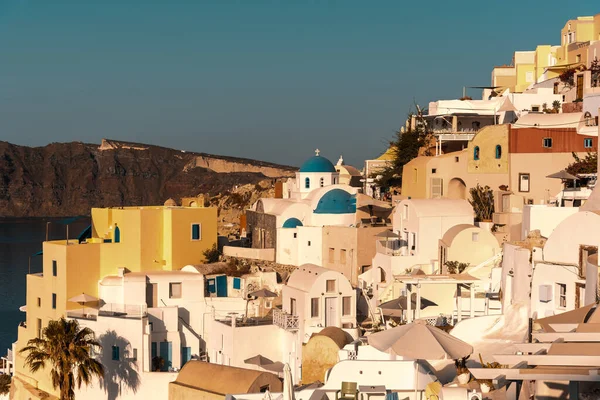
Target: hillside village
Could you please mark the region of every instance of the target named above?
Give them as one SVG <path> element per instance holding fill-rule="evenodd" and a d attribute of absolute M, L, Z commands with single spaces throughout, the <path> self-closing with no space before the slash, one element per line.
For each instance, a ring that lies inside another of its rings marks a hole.
<path fill-rule="evenodd" d="M 399 135 L 414 135 L 422 147 L 408 163 L 397 163 L 402 149 L 393 144 L 376 155 L 365 155 L 364 166 L 349 166 L 341 156 L 314 151 L 298 169 L 283 177 L 269 176 L 212 196 L 165 198 L 163 204 L 91 208 L 92 226 L 76 238 L 43 242 L 43 272 L 27 275 L 27 299 L 16 342 L 4 357 L 3 372 L 12 375 L 10 399 L 57 399 L 61 394 L 49 369 L 33 369 L 28 344 L 47 343 L 53 322 L 64 319 L 90 329 L 99 345 L 86 346 L 84 351 L 103 366 L 102 378 L 72 387 L 76 398 L 93 399 L 367 400 L 372 397 L 390 399 L 600 399 L 600 313 L 599 302 L 600 191 L 597 187 L 600 92 L 600 14 L 570 20 L 548 41 L 561 43 L 513 53 L 512 63 L 492 68 L 490 86 L 481 89 L 481 98 L 437 99 L 402 123 Z M 191 163 L 208 167 L 200 157 Z"/>

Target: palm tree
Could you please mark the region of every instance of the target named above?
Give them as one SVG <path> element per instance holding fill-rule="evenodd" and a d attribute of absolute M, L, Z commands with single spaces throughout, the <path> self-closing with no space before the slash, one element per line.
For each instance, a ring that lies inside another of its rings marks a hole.
<path fill-rule="evenodd" d="M 34 374 L 41 369 L 45 368 L 47 363 L 51 366 L 51 375 L 53 387 L 60 389 L 60 400 L 73 400 L 75 396 L 74 389 L 77 383 L 77 388 L 81 388 L 82 384 L 88 385 L 94 376 L 100 379 L 104 376 L 104 369 L 101 363 L 91 357 L 90 351 L 94 348 L 101 348 L 100 344 L 95 340 L 94 332 L 87 327 L 81 328 L 76 320 L 66 320 L 63 318 L 50 321 L 47 327 L 43 329 L 42 338 L 35 338 L 28 341 L 28 345 L 19 352 L 27 354 L 25 363 Z"/>

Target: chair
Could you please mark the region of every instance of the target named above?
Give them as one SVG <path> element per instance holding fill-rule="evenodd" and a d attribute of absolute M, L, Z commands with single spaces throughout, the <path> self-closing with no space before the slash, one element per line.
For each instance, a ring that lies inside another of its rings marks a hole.
<path fill-rule="evenodd" d="M 342 382 L 342 386 L 341 390 L 336 391 L 336 400 L 358 400 L 358 396 L 357 383 L 355 382 Z"/>

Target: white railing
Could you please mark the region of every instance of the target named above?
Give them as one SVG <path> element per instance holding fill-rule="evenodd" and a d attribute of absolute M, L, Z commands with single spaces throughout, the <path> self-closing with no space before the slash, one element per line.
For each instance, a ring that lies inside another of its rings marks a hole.
<path fill-rule="evenodd" d="M 139 305 L 135 305 L 114 303 L 105 303 L 98 311 L 98 315 L 103 316 L 107 316 L 125 318 L 142 318 L 147 316 L 147 308 L 146 304 Z"/>
<path fill-rule="evenodd" d="M 405 241 L 397 239 L 393 240 L 381 240 L 377 241 L 376 246 L 376 251 L 379 253 L 389 255 L 398 256 L 402 256 L 407 254 L 407 246 Z"/>
<path fill-rule="evenodd" d="M 278 309 L 273 309 L 273 324 L 283 329 L 288 330 L 299 330 L 299 317 L 295 315 L 288 314 L 283 311 Z"/>

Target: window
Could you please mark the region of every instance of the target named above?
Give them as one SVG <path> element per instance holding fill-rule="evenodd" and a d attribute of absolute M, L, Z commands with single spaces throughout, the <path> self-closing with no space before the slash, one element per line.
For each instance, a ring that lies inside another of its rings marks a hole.
<path fill-rule="evenodd" d="M 334 261 L 334 248 L 329 248 L 329 256 L 328 258 L 330 263 L 333 263 Z"/>
<path fill-rule="evenodd" d="M 343 316 L 347 316 L 351 315 L 352 312 L 351 307 L 351 298 L 350 296 L 346 296 L 342 298 L 342 314 Z"/>
<path fill-rule="evenodd" d="M 297 238 L 297 234 L 295 231 L 293 234 L 293 238 L 296 239 Z"/>
<path fill-rule="evenodd" d="M 540 106 L 532 106 L 532 107 L 531 111 L 534 112 L 539 112 L 540 110 Z"/>
<path fill-rule="evenodd" d="M 265 386 L 260 386 L 259 391 L 261 392 L 259 393 L 264 393 L 268 391 L 270 391 L 270 385 L 263 385 Z"/>
<path fill-rule="evenodd" d="M 296 315 L 296 299 L 294 298 L 290 298 L 290 314 L 292 315 Z"/>
<path fill-rule="evenodd" d="M 137 348 L 134 348 L 133 351 L 133 361 L 137 361 Z M 92 345 L 91 347 L 93 347 Z"/>
<path fill-rule="evenodd" d="M 336 288 L 335 280 L 326 280 L 326 292 L 331 293 L 331 292 L 335 292 Z"/>
<path fill-rule="evenodd" d="M 333 178 L 333 183 L 334 185 L 338 183 L 338 181 L 336 177 Z"/>
<path fill-rule="evenodd" d="M 52 260 L 52 274 L 53 276 L 57 276 L 57 262 L 56 260 Z"/>
<path fill-rule="evenodd" d="M 37 337 L 39 340 L 42 336 L 42 321 L 39 317 L 37 320 L 36 331 Z"/>
<path fill-rule="evenodd" d="M 324 187 L 324 179 L 322 176 L 320 179 L 320 187 Z"/>
<path fill-rule="evenodd" d="M 455 162 L 459 162 L 460 159 L 457 155 L 455 158 Z"/>
<path fill-rule="evenodd" d="M 418 181 L 418 170 L 419 169 L 415 168 L 413 170 L 413 183 L 417 183 Z"/>
<path fill-rule="evenodd" d="M 149 326 L 150 332 L 153 332 L 153 322 L 149 322 Z"/>
<path fill-rule="evenodd" d="M 437 171 L 436 167 L 435 169 L 434 167 L 431 171 L 432 174 L 435 174 Z"/>
<path fill-rule="evenodd" d="M 310 178 L 306 177 L 305 180 L 305 189 L 309 189 L 310 187 Z"/>
<path fill-rule="evenodd" d="M 473 242 L 477 242 L 479 238 L 479 233 L 477 232 L 473 232 L 472 235 L 472 240 Z"/>
<path fill-rule="evenodd" d="M 346 249 L 341 249 L 340 252 L 340 262 L 341 264 L 345 264 L 346 262 Z"/>
<path fill-rule="evenodd" d="M 192 240 L 201 240 L 201 224 L 192 224 Z"/>
<path fill-rule="evenodd" d="M 522 192 L 529 192 L 530 190 L 530 174 L 528 173 L 520 173 L 519 176 L 519 191 Z"/>
<path fill-rule="evenodd" d="M 474 160 L 479 160 L 480 158 L 480 151 L 479 146 L 475 146 L 474 149 L 473 154 Z"/>
<path fill-rule="evenodd" d="M 182 288 L 182 283 L 169 283 L 169 298 L 181 298 Z"/>
<path fill-rule="evenodd" d="M 54 292 L 52 295 L 52 309 L 56 309 L 57 303 L 57 296 Z"/>
<path fill-rule="evenodd" d="M 564 308 L 566 308 L 567 304 L 566 289 L 566 284 L 557 283 L 556 286 L 557 293 L 558 299 L 557 297 L 558 306 Z"/>
<path fill-rule="evenodd" d="M 41 299 L 39 296 L 37 299 L 37 306 L 40 307 L 41 307 Z"/>
<path fill-rule="evenodd" d="M 309 246 L 311 246 L 311 241 L 308 241 L 307 244 Z"/>
<path fill-rule="evenodd" d="M 526 82 L 529 83 L 533 83 L 534 79 L 534 75 L 533 71 L 530 71 L 526 72 Z"/>
<path fill-rule="evenodd" d="M 443 179 L 441 178 L 431 178 L 431 198 L 441 198 L 443 195 Z"/>
<path fill-rule="evenodd" d="M 233 280 L 233 289 L 241 290 L 241 279 L 237 277 L 234 277 Z"/>
<path fill-rule="evenodd" d="M 406 203 L 403 208 L 403 219 L 408 219 L 408 206 Z"/>
<path fill-rule="evenodd" d="M 120 350 L 119 346 L 112 346 L 112 360 L 117 361 L 119 361 L 120 355 Z"/>
<path fill-rule="evenodd" d="M 416 250 L 416 233 L 411 233 L 411 250 Z"/>
<path fill-rule="evenodd" d="M 213 278 L 209 278 L 211 279 L 207 279 L 208 292 L 211 293 L 216 293 L 216 286 L 215 279 Z"/>
<path fill-rule="evenodd" d="M 311 318 L 315 318 L 319 317 L 319 298 L 311 298 Z"/>
<path fill-rule="evenodd" d="M 543 147 L 546 148 L 552 148 L 552 138 L 543 138 Z"/>
<path fill-rule="evenodd" d="M 500 159 L 502 155 L 502 149 L 501 145 L 496 145 L 495 150 L 495 157 L 496 159 Z"/>
<path fill-rule="evenodd" d="M 592 143 L 592 138 L 585 138 L 584 141 L 584 147 L 587 148 L 592 148 L 593 141 Z"/>
<path fill-rule="evenodd" d="M 579 54 L 577 55 L 576 56 L 576 62 L 579 63 L 581 62 L 581 55 Z"/>

